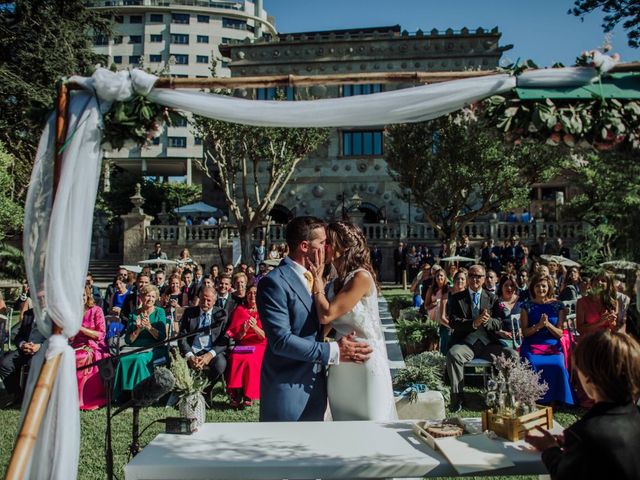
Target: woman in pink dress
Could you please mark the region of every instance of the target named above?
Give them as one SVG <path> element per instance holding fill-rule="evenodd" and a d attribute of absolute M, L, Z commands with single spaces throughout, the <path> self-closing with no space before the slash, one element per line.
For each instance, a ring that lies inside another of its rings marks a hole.
<path fill-rule="evenodd" d="M 77 335 L 71 339 L 71 346 L 76 350 L 76 364 L 77 368 L 94 362 L 106 356 L 104 340 L 105 336 L 105 319 L 102 309 L 95 304 L 90 288 L 85 288 L 83 293 L 84 309 L 84 314 L 81 327 Z M 76 371 L 77 376 L 80 406 L 80 410 L 93 410 L 106 405 L 106 396 L 103 383 L 97 367 L 95 366 L 90 368 Z"/>
<path fill-rule="evenodd" d="M 591 288 L 586 295 L 577 300 L 576 307 L 576 327 L 581 336 L 588 335 L 597 331 L 608 329 L 615 331 L 616 327 L 618 305 L 614 280 L 611 275 L 605 272 L 600 272 L 592 281 Z"/>
<path fill-rule="evenodd" d="M 244 405 L 251 405 L 253 400 L 258 400 L 260 396 L 260 379 L 261 367 L 266 345 L 266 339 L 258 313 L 256 305 L 257 286 L 250 286 L 247 291 L 244 304 L 238 305 L 233 312 L 227 335 L 235 341 L 235 346 L 228 356 L 227 375 L 227 388 L 231 401 L 232 406 L 237 407 L 244 401 Z"/>

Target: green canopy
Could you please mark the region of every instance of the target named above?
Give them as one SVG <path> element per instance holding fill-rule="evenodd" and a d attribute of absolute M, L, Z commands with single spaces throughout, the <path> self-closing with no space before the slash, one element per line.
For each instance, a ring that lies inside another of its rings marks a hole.
<path fill-rule="evenodd" d="M 640 99 L 640 73 L 616 73 L 602 77 L 602 83 L 596 82 L 587 86 L 563 88 L 546 88 L 542 89 L 532 88 L 516 88 L 516 93 L 521 100 L 543 100 L 547 98 L 554 99 L 584 99 L 599 98 L 603 97 L 608 99 L 612 98 L 619 99 Z"/>

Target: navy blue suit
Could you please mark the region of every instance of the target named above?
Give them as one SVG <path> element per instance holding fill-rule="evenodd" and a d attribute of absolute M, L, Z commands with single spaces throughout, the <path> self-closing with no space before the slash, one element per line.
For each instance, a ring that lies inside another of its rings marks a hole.
<path fill-rule="evenodd" d="M 267 346 L 261 370 L 260 421 L 323 421 L 327 402 L 325 365 L 329 362 L 330 351 L 329 344 L 321 341 L 321 330 L 311 295 L 303 282 L 294 269 L 292 260 L 286 256 L 278 267 L 260 280 L 257 295 L 257 306 L 267 340 Z"/>

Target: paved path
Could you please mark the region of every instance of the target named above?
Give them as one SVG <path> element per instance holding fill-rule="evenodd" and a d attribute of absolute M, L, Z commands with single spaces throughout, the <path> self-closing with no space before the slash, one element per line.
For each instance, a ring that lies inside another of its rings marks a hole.
<path fill-rule="evenodd" d="M 387 300 L 383 296 L 379 296 L 379 309 L 381 321 L 386 342 L 387 353 L 392 377 L 396 374 L 397 370 L 405 367 L 404 359 L 398 342 L 395 325 L 392 317 L 389 311 Z"/>

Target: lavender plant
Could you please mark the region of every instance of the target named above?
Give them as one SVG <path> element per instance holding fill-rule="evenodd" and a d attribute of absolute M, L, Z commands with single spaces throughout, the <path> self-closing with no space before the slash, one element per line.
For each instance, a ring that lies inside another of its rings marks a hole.
<path fill-rule="evenodd" d="M 513 414 L 517 415 L 526 411 L 535 410 L 536 401 L 543 397 L 549 388 L 545 381 L 541 381 L 540 372 L 535 372 L 528 361 L 519 357 L 511 358 L 503 354 L 499 356 L 492 355 L 495 368 L 497 372 L 487 384 L 486 404 L 500 413 Z"/>

